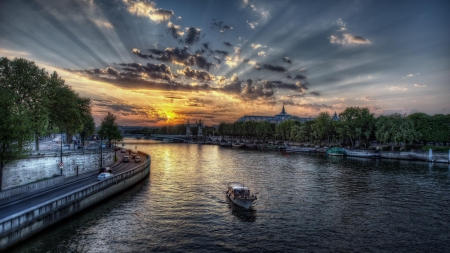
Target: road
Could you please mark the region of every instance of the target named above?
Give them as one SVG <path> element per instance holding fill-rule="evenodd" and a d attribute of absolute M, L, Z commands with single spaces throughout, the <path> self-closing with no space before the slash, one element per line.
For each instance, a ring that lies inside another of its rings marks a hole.
<path fill-rule="evenodd" d="M 67 178 L 64 182 L 32 192 L 19 195 L 9 198 L 0 201 L 0 220 L 9 216 L 27 209 L 44 202 L 84 187 L 97 182 L 98 170 L 91 172 L 82 174 L 78 176 Z M 122 163 L 122 157 L 129 154 L 127 153 L 121 153 L 117 150 L 118 162 L 111 166 L 114 175 L 121 173 L 134 168 L 146 161 L 146 157 L 141 156 L 141 163 L 136 163 L 133 161 L 126 163 Z"/>

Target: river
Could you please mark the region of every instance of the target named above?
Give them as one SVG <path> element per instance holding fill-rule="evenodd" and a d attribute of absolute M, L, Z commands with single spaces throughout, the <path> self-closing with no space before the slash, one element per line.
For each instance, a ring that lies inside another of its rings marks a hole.
<path fill-rule="evenodd" d="M 267 152 L 232 149 L 209 145 L 160 143 L 155 141 L 127 139 L 124 148 L 137 149 L 150 154 L 152 160 L 149 178 L 113 198 L 100 203 L 48 229 L 13 248 L 11 252 L 343 252 L 450 252 L 450 172 L 448 164 L 431 164 L 423 162 L 337 157 L 327 157 L 322 154 L 298 154 L 284 155 L 278 152 Z M 244 210 L 231 203 L 224 194 L 229 181 L 239 181 L 249 186 L 258 197 L 250 210 Z"/>

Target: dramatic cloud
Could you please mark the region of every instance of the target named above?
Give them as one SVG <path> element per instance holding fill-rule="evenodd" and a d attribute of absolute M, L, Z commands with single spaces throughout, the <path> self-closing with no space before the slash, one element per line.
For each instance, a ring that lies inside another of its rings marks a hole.
<path fill-rule="evenodd" d="M 133 48 L 132 51 L 132 53 L 136 55 L 141 58 L 146 59 L 153 59 L 155 58 L 151 55 L 146 55 L 141 53 L 139 49 L 135 48 Z"/>
<path fill-rule="evenodd" d="M 315 96 L 320 96 L 320 93 L 315 91 L 308 93 Z"/>
<path fill-rule="evenodd" d="M 166 10 L 158 8 L 156 8 L 156 4 L 153 2 L 151 2 L 143 0 L 123 0 L 127 7 L 127 10 L 132 14 L 142 17 L 147 17 L 152 20 L 158 22 L 164 21 L 168 21 L 174 14 L 175 13 L 171 10 Z"/>
<path fill-rule="evenodd" d="M 307 85 L 309 84 L 305 83 L 297 82 L 293 84 L 291 83 L 286 83 L 279 81 L 268 81 L 270 84 L 279 89 L 283 89 L 295 91 L 302 93 L 306 93 L 304 92 L 308 89 Z"/>
<path fill-rule="evenodd" d="M 187 27 L 186 30 L 187 35 L 186 36 L 185 40 L 184 40 L 186 44 L 192 45 L 193 43 L 197 42 L 200 38 L 201 29 L 193 27 Z"/>
<path fill-rule="evenodd" d="M 206 58 L 199 54 L 190 54 L 187 47 L 186 47 L 182 49 L 176 48 L 167 48 L 163 53 L 159 55 L 156 59 L 161 61 L 170 62 L 187 66 L 191 66 L 196 65 L 200 68 L 204 69 L 208 71 L 209 71 L 209 68 L 214 64 L 207 61 Z"/>
<path fill-rule="evenodd" d="M 287 69 L 282 66 L 275 66 L 268 64 L 258 64 L 254 67 L 256 70 L 260 70 L 265 69 L 270 71 L 279 72 L 283 73 L 287 71 Z"/>
<path fill-rule="evenodd" d="M 223 42 L 223 44 L 229 47 L 230 47 L 234 46 L 229 42 Z"/>
<path fill-rule="evenodd" d="M 167 28 L 170 34 L 176 39 L 183 36 L 184 34 L 184 33 L 178 24 L 177 26 L 169 21 L 167 25 Z"/>
<path fill-rule="evenodd" d="M 261 47 L 264 47 L 260 44 L 256 44 L 253 43 L 249 45 L 254 49 L 257 49 Z"/>
<path fill-rule="evenodd" d="M 255 85 L 254 85 L 252 80 L 248 79 L 245 84 L 243 88 L 242 95 L 243 98 L 252 100 L 264 98 L 262 99 L 270 99 L 268 98 L 274 99 L 274 87 L 271 83 L 267 82 L 260 82 Z"/>
<path fill-rule="evenodd" d="M 186 68 L 182 70 L 178 70 L 177 73 L 185 76 L 195 80 L 206 81 L 210 81 L 215 80 L 215 76 L 214 76 L 209 73 L 205 71 L 198 70 L 194 70 L 189 67 L 186 67 Z"/>

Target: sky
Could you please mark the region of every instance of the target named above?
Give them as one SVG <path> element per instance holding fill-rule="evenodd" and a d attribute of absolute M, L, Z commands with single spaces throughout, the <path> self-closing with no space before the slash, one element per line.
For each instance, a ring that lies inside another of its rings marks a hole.
<path fill-rule="evenodd" d="M 97 126 L 109 111 L 117 117 L 117 124 L 125 126 L 157 126 L 181 124 L 201 120 L 207 125 L 217 125 L 223 122 L 231 123 L 246 115 L 273 116 L 279 113 L 284 105 L 287 113 L 300 117 L 316 117 L 320 112 L 341 113 L 348 107 L 366 107 L 377 116 L 395 113 L 408 114 L 422 112 L 430 115 L 450 113 L 450 1 L 444 0 L 421 1 L 337 0 L 316 1 L 286 0 L 268 1 L 234 0 L 221 1 L 179 0 L 150 1 L 138 0 L 0 0 L 0 57 L 23 58 L 33 61 L 51 74 L 54 70 L 81 96 L 91 98 L 93 115 Z"/>

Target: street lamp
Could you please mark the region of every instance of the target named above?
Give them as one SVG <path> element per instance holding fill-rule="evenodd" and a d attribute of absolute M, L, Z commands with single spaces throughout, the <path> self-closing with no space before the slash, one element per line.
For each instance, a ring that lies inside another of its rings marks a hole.
<path fill-rule="evenodd" d="M 102 149 L 102 135 L 103 131 L 99 136 L 100 136 L 100 165 L 101 169 L 103 167 L 103 163 L 102 154 L 103 154 Z"/>

